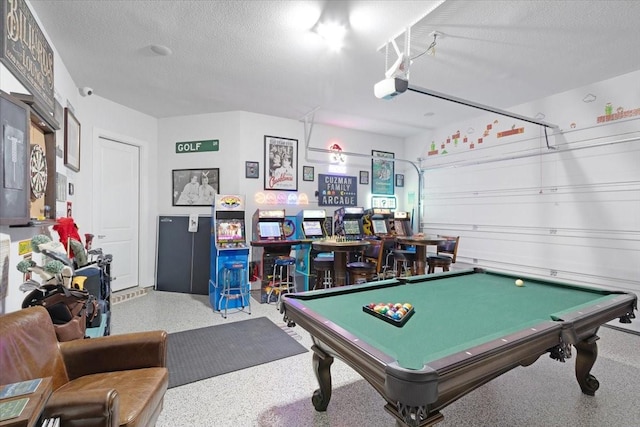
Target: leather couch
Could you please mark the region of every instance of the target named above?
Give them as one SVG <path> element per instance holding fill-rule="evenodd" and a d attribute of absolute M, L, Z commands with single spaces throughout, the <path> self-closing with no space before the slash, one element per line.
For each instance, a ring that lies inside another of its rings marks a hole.
<path fill-rule="evenodd" d="M 43 417 L 60 417 L 61 427 L 128 426 L 154 426 L 162 409 L 164 396 L 168 385 L 168 371 L 166 367 L 167 335 L 165 331 L 151 331 L 58 342 L 49 313 L 42 307 L 31 307 L 0 316 L 0 384 L 7 384 L 37 378 L 52 377 L 53 393 L 45 406 Z"/>

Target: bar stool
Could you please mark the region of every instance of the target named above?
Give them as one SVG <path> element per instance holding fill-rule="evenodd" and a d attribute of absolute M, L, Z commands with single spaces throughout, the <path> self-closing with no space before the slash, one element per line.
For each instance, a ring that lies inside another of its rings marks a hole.
<path fill-rule="evenodd" d="M 400 249 L 396 249 L 392 251 L 394 262 L 394 266 L 396 273 L 396 277 L 406 276 L 408 270 L 411 276 L 415 274 L 414 264 L 416 259 L 416 253 L 412 251 Z"/>
<path fill-rule="evenodd" d="M 367 262 L 358 261 L 358 262 L 347 263 L 348 281 L 349 284 L 359 284 L 369 282 L 373 280 L 376 275 L 377 269 L 377 265 L 373 263 Z"/>
<path fill-rule="evenodd" d="M 445 256 L 428 256 L 427 259 L 428 269 L 427 274 L 431 274 L 435 272 L 435 268 L 442 268 L 443 272 L 448 272 L 452 263 L 452 258 Z"/>
<path fill-rule="evenodd" d="M 247 308 L 247 313 L 251 315 L 250 302 L 249 284 L 246 279 L 246 273 L 245 264 L 240 261 L 226 261 L 223 265 L 223 270 L 222 274 L 223 280 L 218 309 L 226 319 L 230 300 L 239 300 L 240 312 Z M 224 299 L 224 313 L 222 310 L 222 305 Z M 231 308 L 237 308 L 237 304 L 236 306 Z"/>
<path fill-rule="evenodd" d="M 313 263 L 313 267 L 316 273 L 316 280 L 315 284 L 314 289 L 329 288 L 333 286 L 333 268 L 334 258 L 325 256 L 319 257 L 314 258 Z"/>
<path fill-rule="evenodd" d="M 269 303 L 274 292 L 277 293 L 278 297 L 276 301 L 276 308 L 279 309 L 280 307 L 282 295 L 285 293 L 296 292 L 295 277 L 295 265 L 296 261 L 294 257 L 288 256 L 278 256 L 274 261 L 274 265 L 271 288 L 267 295 L 267 303 Z"/>
<path fill-rule="evenodd" d="M 393 252 L 396 247 L 396 243 L 394 238 L 383 238 L 383 253 L 384 261 L 379 273 L 382 279 L 388 278 L 388 274 L 391 273 L 391 277 L 395 277 L 395 270 L 393 258 Z"/>

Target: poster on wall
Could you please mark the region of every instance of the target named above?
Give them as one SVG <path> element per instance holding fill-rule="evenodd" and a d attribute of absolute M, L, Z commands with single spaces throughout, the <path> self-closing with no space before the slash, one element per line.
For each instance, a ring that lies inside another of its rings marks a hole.
<path fill-rule="evenodd" d="M 264 175 L 264 190 L 297 191 L 297 160 L 298 140 L 271 136 L 265 136 L 265 164 L 268 168 Z"/>
<path fill-rule="evenodd" d="M 358 177 L 353 176 L 318 174 L 318 206 L 338 206 L 353 207 L 357 206 L 358 199 L 357 192 Z"/>
<path fill-rule="evenodd" d="M 385 195 L 394 195 L 394 161 L 389 159 L 394 159 L 394 153 L 372 150 L 372 174 L 371 178 L 372 188 L 372 194 Z"/>

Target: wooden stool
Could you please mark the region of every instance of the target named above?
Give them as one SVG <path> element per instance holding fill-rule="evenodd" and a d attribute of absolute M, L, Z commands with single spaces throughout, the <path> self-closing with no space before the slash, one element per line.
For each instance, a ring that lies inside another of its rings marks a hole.
<path fill-rule="evenodd" d="M 329 257 L 324 256 L 322 257 L 316 257 L 313 261 L 313 267 L 316 273 L 316 281 L 313 289 L 324 289 L 332 287 L 333 283 L 333 269 L 334 257 Z"/>
<path fill-rule="evenodd" d="M 444 272 L 449 271 L 449 268 L 452 263 L 452 258 L 445 256 L 432 256 L 428 257 L 427 256 L 428 272 L 426 273 L 430 274 L 435 272 L 435 268 L 442 268 Z"/>

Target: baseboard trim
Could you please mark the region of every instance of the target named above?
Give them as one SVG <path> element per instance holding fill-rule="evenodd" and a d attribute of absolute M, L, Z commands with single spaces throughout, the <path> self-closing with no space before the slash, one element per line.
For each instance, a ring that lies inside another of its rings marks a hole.
<path fill-rule="evenodd" d="M 132 288 L 119 291 L 112 293 L 111 298 L 111 304 L 116 304 L 125 301 L 144 296 L 148 293 L 148 288 L 137 288 Z"/>

